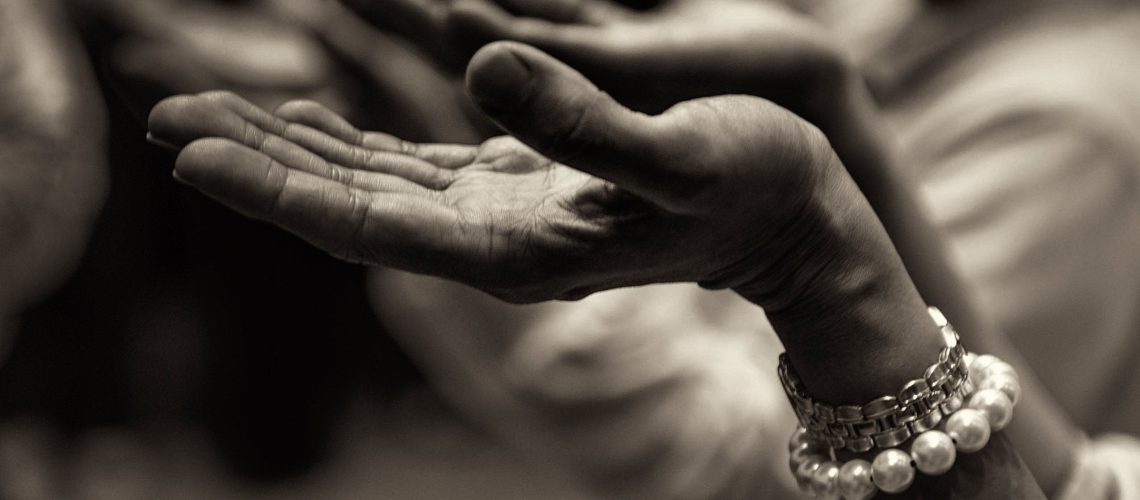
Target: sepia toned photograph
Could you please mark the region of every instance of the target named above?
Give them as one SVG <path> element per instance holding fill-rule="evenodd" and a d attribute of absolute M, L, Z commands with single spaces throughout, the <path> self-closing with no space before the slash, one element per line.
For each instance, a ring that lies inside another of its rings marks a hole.
<path fill-rule="evenodd" d="M 1140 500 L 1140 3 L 1129 0 L 0 0 L 0 500 Z"/>

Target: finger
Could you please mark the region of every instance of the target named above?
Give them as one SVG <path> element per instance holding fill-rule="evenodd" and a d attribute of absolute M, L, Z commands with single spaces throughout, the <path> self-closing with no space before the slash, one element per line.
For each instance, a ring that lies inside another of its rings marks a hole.
<path fill-rule="evenodd" d="M 434 190 L 402 177 L 389 174 L 345 167 L 327 160 L 300 145 L 269 134 L 258 150 L 279 163 L 298 170 L 323 177 L 358 189 L 381 192 L 398 193 L 431 197 Z"/>
<path fill-rule="evenodd" d="M 367 149 L 393 152 L 415 157 L 446 169 L 453 169 L 472 164 L 478 149 L 472 146 L 449 144 L 419 144 L 405 141 L 394 136 L 377 132 L 361 132 L 339 115 L 316 101 L 301 100 L 287 102 L 278 108 L 274 114 L 293 123 L 304 125 L 323 132 L 348 143 L 357 145 Z"/>
<path fill-rule="evenodd" d="M 338 159 L 307 148 L 304 140 L 296 139 L 310 135 L 307 128 L 289 126 L 288 122 L 272 116 L 243 100 L 215 95 L 211 101 L 199 96 L 179 96 L 162 101 L 151 114 L 150 126 L 152 134 L 160 141 L 182 146 L 201 138 L 211 137 L 228 139 L 266 154 L 278 162 L 303 171 L 362 188 L 410 193 L 426 194 L 421 177 L 417 172 L 409 173 L 398 168 L 356 170 L 354 166 L 345 167 Z M 263 126 L 279 130 L 285 137 L 265 131 L 250 120 L 255 120 Z M 340 142 L 322 135 L 307 142 Z M 241 116 L 231 108 L 240 109 L 246 116 Z"/>
<path fill-rule="evenodd" d="M 289 168 L 262 153 L 225 139 L 208 138 L 190 143 L 179 156 L 174 173 L 179 179 L 244 215 L 273 223 L 346 260 L 390 265 L 418 272 L 439 272 L 448 256 L 457 255 L 457 241 L 453 238 L 440 238 L 439 229 L 455 227 L 455 214 L 446 207 L 420 197 L 397 194 L 379 194 L 354 188 L 325 178 Z"/>
<path fill-rule="evenodd" d="M 443 53 L 442 40 L 446 18 L 446 3 L 442 0 L 340 0 L 343 4 L 382 31 L 396 33 L 433 54 L 439 55 Z"/>
<path fill-rule="evenodd" d="M 615 21 L 629 16 L 630 12 L 623 7 L 608 0 L 494 0 L 500 5 L 511 11 L 520 15 L 539 18 L 553 22 L 566 23 L 599 24 Z"/>
<path fill-rule="evenodd" d="M 274 110 L 273 115 L 288 122 L 302 124 L 325 133 L 344 142 L 357 145 L 362 145 L 364 136 L 362 132 L 340 115 L 318 102 L 310 100 L 294 100 L 283 103 Z"/>
<path fill-rule="evenodd" d="M 206 102 L 228 110 L 255 127 L 266 133 L 284 137 L 289 127 L 289 122 L 280 118 L 256 105 L 233 92 L 224 90 L 213 90 L 196 94 L 200 99 Z"/>
<path fill-rule="evenodd" d="M 607 179 L 636 194 L 670 207 L 684 188 L 697 180 L 686 169 L 686 145 L 673 126 L 665 128 L 662 121 L 623 107 L 572 69 L 534 48 L 511 42 L 497 42 L 482 49 L 471 62 L 467 76 L 468 88 L 477 103 L 489 117 L 513 135 L 542 154 L 588 173 Z"/>
<path fill-rule="evenodd" d="M 247 133 L 261 131 L 232 112 L 215 104 L 206 102 L 195 96 L 179 95 L 164 99 L 154 106 L 148 118 L 148 130 L 153 139 L 180 148 L 195 140 L 206 137 L 226 137 L 256 148 L 261 139 L 259 135 L 252 137 L 246 137 Z"/>
<path fill-rule="evenodd" d="M 457 45 L 473 47 L 472 52 L 488 43 L 499 40 L 511 40 L 533 45 L 565 61 L 598 62 L 614 61 L 620 56 L 628 38 L 610 36 L 614 32 L 586 24 L 564 24 L 534 17 L 520 17 L 512 15 L 498 6 L 485 0 L 461 0 L 453 4 L 448 13 L 448 25 Z"/>
<path fill-rule="evenodd" d="M 206 102 L 205 106 L 214 109 L 205 113 L 217 113 L 216 109 L 220 108 L 230 111 L 238 120 L 228 119 L 202 120 L 203 124 L 214 127 L 214 133 L 201 133 L 193 138 L 210 136 L 227 137 L 253 148 L 263 150 L 267 136 L 277 136 L 306 148 L 324 159 L 351 169 L 359 169 L 394 175 L 431 189 L 442 189 L 450 183 L 452 174 L 426 162 L 407 155 L 388 153 L 383 154 L 343 141 L 312 128 L 298 125 L 267 112 L 231 92 L 223 91 L 200 93 L 199 98 Z M 196 112 L 186 114 L 201 116 L 203 107 L 191 102 L 185 106 L 197 107 Z"/>
<path fill-rule="evenodd" d="M 450 169 L 457 169 L 471 164 L 475 161 L 479 147 L 461 144 L 417 143 L 402 140 L 390 135 L 376 132 L 365 132 L 364 145 L 370 148 L 398 152 L 427 161 L 441 168 Z"/>

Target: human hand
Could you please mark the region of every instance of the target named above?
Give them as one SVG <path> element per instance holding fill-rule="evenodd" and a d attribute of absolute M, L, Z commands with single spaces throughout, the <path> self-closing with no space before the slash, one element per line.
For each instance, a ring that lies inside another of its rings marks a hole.
<path fill-rule="evenodd" d="M 656 117 L 623 108 L 571 69 L 531 47 L 502 42 L 486 49 L 471 63 L 467 86 L 485 112 L 518 138 L 495 138 L 477 147 L 406 143 L 381 134 L 362 134 L 329 112 L 304 104 L 287 105 L 275 117 L 227 93 L 175 98 L 162 103 L 151 113 L 151 133 L 160 140 L 182 147 L 175 175 L 240 212 L 273 222 L 341 258 L 435 275 L 470 284 L 507 300 L 519 302 L 578 298 L 599 290 L 654 282 L 697 281 L 714 288 L 744 287 L 776 307 L 775 295 L 796 294 L 822 267 L 885 245 L 889 256 L 889 242 L 819 132 L 788 112 L 759 98 L 732 96 L 685 102 Z"/>
<path fill-rule="evenodd" d="M 665 0 L 650 10 L 635 10 L 613 0 L 463 0 L 452 2 L 436 0 L 348 0 L 344 2 L 375 22 L 384 23 L 383 19 L 415 20 L 413 39 L 447 62 L 464 61 L 481 46 L 495 40 L 513 40 L 530 44 L 569 64 L 622 103 L 644 112 L 656 113 L 686 99 L 727 94 L 747 94 L 765 97 L 813 121 L 832 107 L 852 75 L 843 52 L 817 24 L 778 2 L 739 0 Z"/>
<path fill-rule="evenodd" d="M 292 105 L 274 117 L 229 94 L 174 98 L 157 106 L 151 117 L 151 132 L 156 138 L 182 146 L 175 174 L 240 212 L 276 223 L 339 257 L 455 279 L 511 301 L 577 298 L 602 289 L 665 281 L 701 281 L 725 288 L 787 272 L 773 267 L 778 257 L 807 241 L 816 224 L 792 224 L 821 202 L 857 203 L 853 185 L 843 190 L 820 180 L 842 178 L 842 171 L 821 136 L 795 116 L 763 100 L 746 97 L 724 97 L 685 103 L 653 118 L 623 108 L 569 68 L 534 49 L 516 44 L 495 44 L 472 62 L 467 85 L 484 111 L 519 138 L 495 138 L 477 147 L 408 144 L 380 134 L 361 134 L 331 114 L 308 105 Z M 581 170 L 576 170 L 538 154 L 525 144 Z M 826 186 L 829 199 L 818 200 Z"/>
<path fill-rule="evenodd" d="M 0 3 L 0 99 L 0 183 L 0 315 L 16 312 L 62 283 L 80 259 L 88 235 L 106 192 L 107 180 L 103 102 L 82 49 L 60 3 L 49 0 L 13 0 Z"/>
<path fill-rule="evenodd" d="M 425 56 L 378 31 L 333 0 L 267 0 L 230 5 L 195 2 L 152 1 L 142 2 L 98 1 L 86 6 L 87 12 L 103 26 L 107 67 L 122 100 L 143 118 L 158 101 L 172 95 L 223 89 L 234 91 L 260 106 L 270 108 L 292 99 L 316 99 L 360 124 L 420 140 L 475 143 L 480 137 L 465 109 L 470 107 L 455 76 L 442 74 Z"/>
<path fill-rule="evenodd" d="M 623 103 L 645 112 L 657 112 L 686 99 L 727 94 L 746 94 L 764 97 L 813 121 L 841 92 L 848 69 L 843 53 L 822 28 L 808 18 L 778 3 L 752 0 L 668 0 L 648 11 L 630 10 L 611 0 L 495 0 L 518 15 L 513 15 L 490 0 L 462 0 L 451 8 L 448 27 L 455 33 L 456 44 L 468 50 L 493 40 L 514 40 L 530 44 L 573 66 Z"/>

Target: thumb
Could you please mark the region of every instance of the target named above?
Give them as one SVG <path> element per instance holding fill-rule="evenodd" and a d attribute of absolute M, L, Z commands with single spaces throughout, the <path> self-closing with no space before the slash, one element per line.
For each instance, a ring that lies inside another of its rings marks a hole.
<path fill-rule="evenodd" d="M 467 87 L 473 98 L 483 112 L 513 136 L 550 158 L 590 174 L 606 179 L 635 194 L 671 209 L 676 187 L 682 187 L 691 181 L 679 153 L 684 152 L 677 127 L 667 127 L 662 120 L 625 108 L 570 67 L 533 47 L 513 42 L 495 42 L 481 49 L 470 62 L 467 72 Z"/>

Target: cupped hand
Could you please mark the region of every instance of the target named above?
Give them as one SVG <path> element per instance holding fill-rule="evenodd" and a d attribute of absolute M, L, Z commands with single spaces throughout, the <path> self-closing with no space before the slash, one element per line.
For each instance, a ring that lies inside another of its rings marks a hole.
<path fill-rule="evenodd" d="M 485 47 L 471 63 L 466 82 L 480 108 L 515 137 L 496 138 L 477 146 L 413 144 L 380 134 L 359 132 L 334 114 L 311 103 L 291 103 L 271 115 L 229 93 L 175 97 L 157 105 L 150 118 L 154 138 L 183 148 L 176 163 L 176 177 L 248 216 L 271 221 L 343 259 L 436 275 L 470 284 L 507 300 L 520 302 L 578 298 L 599 290 L 654 282 L 697 281 L 713 287 L 761 286 L 783 291 L 795 290 L 804 263 L 828 252 L 832 234 L 859 210 L 870 213 L 818 131 L 782 108 L 754 97 L 730 96 L 685 102 L 656 117 L 625 109 L 572 69 L 532 47 L 505 42 Z"/>

